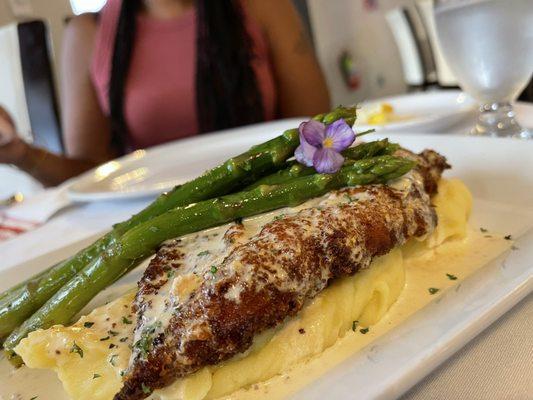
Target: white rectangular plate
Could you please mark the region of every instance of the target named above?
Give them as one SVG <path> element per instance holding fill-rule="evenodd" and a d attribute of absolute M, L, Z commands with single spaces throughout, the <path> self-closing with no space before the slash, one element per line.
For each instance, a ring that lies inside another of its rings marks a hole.
<path fill-rule="evenodd" d="M 356 387 L 358 399 L 379 398 L 386 399 L 398 397 L 525 296 L 533 290 L 533 143 L 512 140 L 426 135 L 390 134 L 388 138 L 416 151 L 432 148 L 447 156 L 454 168 L 445 175 L 458 177 L 466 183 L 474 195 L 474 212 L 471 223 L 475 227 L 483 226 L 491 231 L 514 235 L 519 250 L 509 252 L 496 259 L 462 282 L 458 290 L 451 290 L 361 351 L 331 370 L 295 395 L 294 399 L 352 398 Z M 176 178 L 189 174 L 187 167 L 194 159 L 221 159 L 244 150 L 252 143 L 257 143 L 273 136 L 274 132 L 255 129 L 252 135 L 243 135 L 242 130 L 215 136 L 199 138 L 196 147 L 193 139 L 185 142 L 182 150 L 179 143 L 156 149 L 157 153 L 168 151 L 181 155 L 175 159 L 175 171 L 181 171 Z M 38 266 L 43 266 L 73 253 L 81 244 L 66 244 L 65 248 L 19 266 L 0 271 L 0 290 L 4 290 Z M 134 273 L 117 283 L 133 282 L 136 278 Z M 41 388 L 39 400 L 46 400 L 46 388 Z M 181 151 L 195 146 L 196 152 Z M 225 144 L 217 147 L 217 142 Z"/>

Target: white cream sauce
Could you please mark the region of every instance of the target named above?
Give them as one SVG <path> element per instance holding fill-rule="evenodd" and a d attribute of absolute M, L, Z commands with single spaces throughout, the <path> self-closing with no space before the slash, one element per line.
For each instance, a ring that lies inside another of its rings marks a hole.
<path fill-rule="evenodd" d="M 144 313 L 141 328 L 136 330 L 133 343 L 139 340 L 143 328 L 155 325 L 155 332 L 169 322 L 174 307 L 178 306 L 183 297 L 178 293 L 184 288 L 183 277 L 189 276 L 188 280 L 194 284 L 194 275 L 206 279 L 217 279 L 217 275 L 210 267 L 220 265 L 234 246 L 247 240 L 258 233 L 265 224 L 282 215 L 293 215 L 305 208 L 318 208 L 356 201 L 364 201 L 371 200 L 365 191 L 351 196 L 332 193 L 308 201 L 297 207 L 281 209 L 242 220 L 242 229 L 231 223 L 180 238 L 180 245 L 185 256 L 179 267 L 182 282 L 176 281 L 178 274 L 171 276 L 167 283 L 160 288 L 158 294 L 150 297 L 152 307 Z M 62 400 L 67 398 L 57 378 L 49 371 L 31 370 L 25 367 L 14 370 L 3 357 L 0 363 L 0 400 L 28 400 L 37 395 L 39 400 Z M 503 250 L 497 246 L 482 246 L 487 252 L 470 257 L 469 263 L 459 262 L 455 267 L 461 280 L 471 272 L 485 263 L 487 254 L 497 255 Z M 251 392 L 253 398 L 260 393 L 266 394 L 279 391 L 276 385 L 286 387 L 285 377 L 282 385 L 275 379 L 258 386 L 258 390 L 239 392 L 236 398 L 249 398 Z M 424 302 L 402 302 L 402 318 L 396 318 L 395 324 L 425 304 Z M 401 190 L 408 188 L 414 178 L 406 176 L 391 185 Z M 323 367 L 317 366 L 309 372 L 309 376 L 320 374 L 329 368 L 330 363 L 323 363 Z M 365 335 L 365 343 L 354 345 L 350 354 L 367 342 L 368 338 L 374 337 L 380 333 L 379 327 L 370 335 Z M 297 379 L 295 374 L 292 381 L 294 388 L 300 387 L 307 378 L 303 376 Z M 241 288 L 236 287 L 227 295 L 238 301 Z M 417 287 L 427 285 L 427 277 L 413 276 L 412 281 L 421 280 Z M 229 239 L 234 228 L 237 230 L 233 243 Z M 407 288 L 404 297 L 414 295 Z M 451 271 L 450 263 L 446 263 L 447 272 Z M 382 332 L 386 331 L 390 327 L 383 327 Z M 482 239 L 475 243 L 481 246 Z M 398 309 L 397 305 L 392 309 Z"/>
<path fill-rule="evenodd" d="M 281 399 L 295 392 L 353 354 L 402 322 L 415 312 L 440 296 L 449 287 L 460 288 L 461 281 L 507 249 L 513 243 L 493 234 L 488 237 L 472 230 L 467 241 L 451 242 L 438 249 L 436 254 L 417 259 L 406 259 L 406 286 L 399 298 L 382 320 L 372 327 L 367 335 L 347 335 L 331 348 L 318 357 L 306 363 L 298 365 L 286 373 L 245 390 L 240 390 L 225 399 L 242 400 Z M 69 400 L 59 380 L 54 372 L 49 370 L 30 369 L 25 366 L 15 370 L 1 355 L 0 366 L 0 400 L 29 400 L 38 395 L 37 400 Z M 428 294 L 428 287 L 438 287 L 440 291 L 433 296 Z M 452 281 L 447 278 L 446 273 L 455 275 L 459 279 Z"/>
<path fill-rule="evenodd" d="M 185 256 L 176 264 L 175 269 L 162 276 L 157 277 L 155 283 L 161 280 L 166 281 L 155 294 L 147 295 L 141 300 L 145 303 L 150 302 L 150 306 L 143 309 L 142 320 L 136 329 L 134 336 L 134 343 L 141 343 L 148 331 L 153 337 L 164 331 L 170 320 L 179 306 L 189 299 L 189 294 L 200 286 L 203 281 L 211 280 L 215 281 L 221 277 L 220 265 L 236 246 L 245 243 L 258 234 L 266 224 L 284 216 L 294 215 L 304 209 L 327 207 L 362 200 L 370 200 L 372 196 L 365 192 L 361 192 L 351 196 L 337 192 L 331 192 L 321 197 L 312 199 L 298 206 L 279 209 L 274 211 L 244 219 L 239 223 L 230 223 L 165 242 L 179 249 Z M 253 279 L 250 269 L 244 269 L 240 272 L 242 278 L 239 285 L 233 285 L 225 296 L 229 299 L 239 303 L 244 284 Z M 140 346 L 134 346 L 130 364 L 141 352 Z M 192 322 L 189 326 L 193 329 L 198 325 Z M 278 278 L 282 278 L 280 269 L 277 273 Z M 238 268 L 238 264 L 233 263 L 232 268 Z"/>

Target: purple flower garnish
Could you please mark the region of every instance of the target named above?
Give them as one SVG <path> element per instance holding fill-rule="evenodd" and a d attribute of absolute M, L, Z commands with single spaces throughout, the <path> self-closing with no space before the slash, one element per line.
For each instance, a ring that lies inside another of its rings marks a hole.
<path fill-rule="evenodd" d="M 340 153 L 351 145 L 355 139 L 355 133 L 344 119 L 340 119 L 327 126 L 320 122 L 313 120 L 301 123 L 299 127 L 300 144 L 295 152 L 295 157 L 297 161 L 309 167 L 313 166 L 318 173 L 335 173 L 343 166 L 344 158 Z"/>

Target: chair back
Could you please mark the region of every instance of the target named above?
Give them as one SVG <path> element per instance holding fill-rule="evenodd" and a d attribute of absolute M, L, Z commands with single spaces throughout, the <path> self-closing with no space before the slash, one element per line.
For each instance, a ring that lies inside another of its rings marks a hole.
<path fill-rule="evenodd" d="M 63 148 L 58 105 L 52 68 L 52 61 L 48 29 L 45 23 L 41 20 L 30 21 L 11 24 L 0 28 L 0 94 L 0 103 L 13 115 L 18 130 L 24 138 L 35 145 L 56 153 L 63 153 Z"/>
<path fill-rule="evenodd" d="M 434 4 L 433 0 L 418 0 L 416 3 L 416 8 L 426 30 L 432 53 L 437 75 L 437 81 L 440 87 L 446 87 L 455 88 L 458 86 L 458 82 L 445 59 L 443 55 L 436 30 L 434 15 Z"/>
<path fill-rule="evenodd" d="M 389 27 L 391 31 L 400 54 L 404 78 L 407 85 L 411 87 L 423 87 L 426 82 L 426 78 L 427 74 L 424 66 L 423 57 L 412 22 L 406 9 L 402 7 L 398 7 L 387 12 L 385 16 Z"/>

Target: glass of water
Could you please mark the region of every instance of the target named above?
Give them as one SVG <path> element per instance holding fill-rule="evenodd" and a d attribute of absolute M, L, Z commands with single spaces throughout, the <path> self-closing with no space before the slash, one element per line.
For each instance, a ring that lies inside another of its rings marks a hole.
<path fill-rule="evenodd" d="M 521 127 L 515 119 L 512 103 L 527 85 L 533 73 L 533 0 L 436 0 L 435 5 L 435 20 L 437 32 L 443 54 L 462 88 L 481 103 L 479 116 L 476 124 L 471 133 L 477 135 L 507 137 L 532 138 L 532 133 Z"/>

